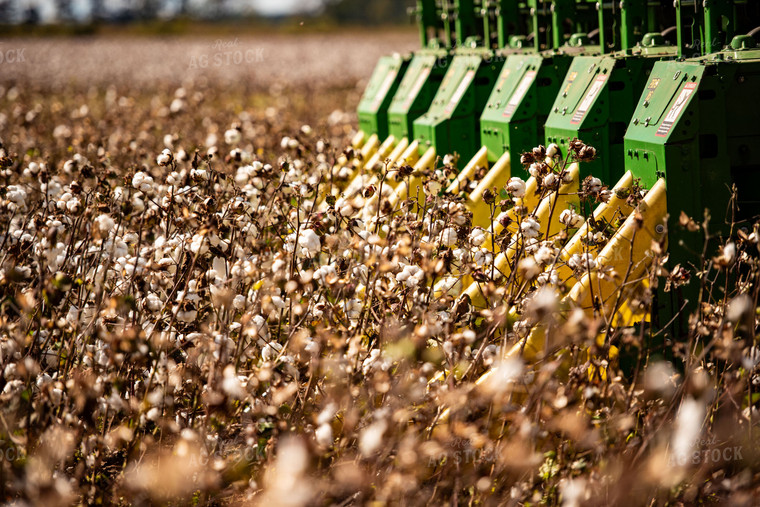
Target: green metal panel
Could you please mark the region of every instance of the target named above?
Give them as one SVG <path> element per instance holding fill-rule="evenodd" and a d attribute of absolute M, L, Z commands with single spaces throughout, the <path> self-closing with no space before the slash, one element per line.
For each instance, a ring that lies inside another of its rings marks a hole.
<path fill-rule="evenodd" d="M 433 145 L 439 154 L 452 153 L 456 152 L 465 160 L 471 158 L 480 146 L 479 125 L 479 118 L 504 60 L 489 50 L 478 48 L 460 51 L 453 59 L 429 110 L 415 121 L 413 126 L 414 136 L 420 143 L 420 149 L 424 150 Z"/>
<path fill-rule="evenodd" d="M 426 49 L 415 54 L 404 77 L 401 82 L 388 111 L 388 122 L 389 134 L 398 139 L 411 137 L 414 121 L 428 110 L 442 81 L 451 59 L 446 49 Z"/>
<path fill-rule="evenodd" d="M 505 152 L 510 152 L 512 160 L 518 160 L 521 153 L 531 149 L 543 140 L 543 125 L 570 64 L 571 57 L 560 54 L 525 54 L 523 55 L 510 55 L 504 65 L 481 118 L 481 141 L 488 149 L 489 161 L 494 162 Z M 513 173 L 523 176 L 520 164 L 513 164 Z"/>
<path fill-rule="evenodd" d="M 431 39 L 432 38 L 430 33 L 431 29 L 437 31 L 440 26 L 440 17 L 437 12 L 435 0 L 417 0 L 414 12 L 416 16 L 420 35 L 421 46 L 426 47 Z"/>
<path fill-rule="evenodd" d="M 486 0 L 491 4 L 495 4 L 495 14 L 497 18 L 497 24 L 498 44 L 501 49 L 508 46 L 510 35 L 527 35 L 527 26 L 521 26 L 520 2 L 517 0 Z"/>
<path fill-rule="evenodd" d="M 749 49 L 731 49 L 699 59 L 680 61 L 657 62 L 650 79 L 660 81 L 654 92 L 642 94 L 625 138 L 626 165 L 644 186 L 651 187 L 658 178 L 664 178 L 668 187 L 669 237 L 670 264 L 699 265 L 705 242 L 701 234 L 686 233 L 677 222 L 682 211 L 701 223 L 707 209 L 712 216 L 708 230 L 712 235 L 728 233 L 726 218 L 730 196 L 730 185 L 735 184 L 738 191 L 738 228 L 747 223 L 742 221 L 760 215 L 760 144 L 760 103 L 757 99 L 757 92 L 760 88 L 760 52 Z M 659 324 L 668 322 L 679 304 L 662 294 Z M 681 296 L 693 302 L 698 299 L 698 285 L 693 283 L 682 289 Z M 716 243 L 707 246 L 708 255 L 715 251 Z"/>
<path fill-rule="evenodd" d="M 367 134 L 376 134 L 383 140 L 388 134 L 388 109 L 409 64 L 409 58 L 397 55 L 381 57 L 369 81 L 358 107 L 359 128 Z"/>
<path fill-rule="evenodd" d="M 627 127 L 642 91 L 652 82 L 647 79 L 651 69 L 658 58 L 675 56 L 675 48 L 664 47 L 655 52 L 650 50 L 647 58 L 627 53 L 617 53 L 613 55 L 577 57 L 571 65 L 561 91 L 553 105 L 545 126 L 546 143 L 557 143 L 565 154 L 568 141 L 576 137 L 597 148 L 597 160 L 581 165 L 583 177 L 591 173 L 606 182 L 614 183 L 624 173 L 623 140 Z"/>

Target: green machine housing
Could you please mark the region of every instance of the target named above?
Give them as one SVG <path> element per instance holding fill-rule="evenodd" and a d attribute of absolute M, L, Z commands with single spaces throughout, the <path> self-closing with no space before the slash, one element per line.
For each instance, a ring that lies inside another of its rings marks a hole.
<path fill-rule="evenodd" d="M 393 99 L 389 109 L 389 133 L 397 139 L 413 137 L 413 121 L 429 110 L 451 62 L 452 56 L 450 49 L 452 45 L 444 46 L 439 43 L 438 37 L 444 40 L 450 40 L 450 32 L 433 33 L 433 38 L 427 29 L 420 37 L 427 42 L 427 47 L 416 53 Z M 502 47 L 511 35 L 528 27 L 520 27 L 520 12 L 518 0 L 474 0 L 470 14 L 483 20 L 482 27 L 475 31 L 484 43 L 483 47 Z M 436 16 L 445 19 L 455 14 L 449 8 L 436 5 Z M 418 2 L 417 13 L 432 12 L 430 4 L 426 7 L 422 2 Z M 465 4 L 460 2 L 460 8 L 470 8 Z M 457 19 L 461 15 L 456 13 Z M 470 26 L 469 19 L 466 26 Z"/>
<path fill-rule="evenodd" d="M 377 134 L 381 139 L 388 136 L 388 112 L 392 99 L 399 87 L 410 62 L 410 57 L 398 55 L 382 56 L 375 68 L 359 104 L 357 112 L 359 128 L 367 134 Z"/>
<path fill-rule="evenodd" d="M 451 59 L 450 52 L 446 49 L 438 46 L 437 41 L 433 40 L 429 43 L 428 48 L 418 51 L 415 55 L 391 102 L 388 112 L 388 132 L 398 140 L 411 137 L 414 120 L 426 112 L 429 108 L 449 66 Z"/>
<path fill-rule="evenodd" d="M 646 0 L 626 0 L 619 9 L 617 23 L 621 28 L 619 36 L 609 35 L 602 44 L 602 54 L 595 56 L 580 56 L 574 59 L 548 116 L 545 127 L 546 144 L 556 143 L 566 155 L 569 140 L 577 138 L 597 148 L 597 158 L 592 162 L 583 164 L 581 178 L 591 174 L 613 184 L 624 172 L 623 141 L 627 127 L 640 96 L 649 83 L 649 74 L 656 61 L 665 58 L 676 58 L 677 45 L 668 43 L 662 32 L 676 19 L 674 10 L 663 2 L 653 2 Z"/>
<path fill-rule="evenodd" d="M 699 57 L 657 62 L 653 67 L 648 90 L 641 96 L 625 135 L 624 154 L 626 167 L 649 189 L 659 178 L 664 178 L 667 188 L 669 250 L 671 267 L 677 264 L 699 266 L 705 240 L 702 235 L 685 231 L 678 222 L 682 211 L 700 223 L 708 209 L 714 217 L 734 217 L 737 228 L 760 215 L 760 121 L 760 102 L 757 98 L 760 87 L 760 51 L 753 36 L 735 33 L 756 33 L 752 24 L 760 19 L 760 3 L 713 1 L 694 9 L 678 8 L 679 26 L 701 28 L 680 33 L 678 43 L 680 55 L 705 54 Z M 670 322 L 669 334 L 680 336 L 688 324 L 681 319 L 671 319 L 689 301 L 696 302 L 699 296 L 697 284 L 691 283 L 669 294 L 658 293 L 658 311 L 652 317 L 660 326 Z M 708 231 L 716 237 L 730 232 L 728 220 L 712 219 Z M 732 185 L 737 188 L 736 215 L 729 208 Z M 715 245 L 708 245 L 708 256 L 714 252 Z"/>
<path fill-rule="evenodd" d="M 486 40 L 498 40 L 498 48 L 479 47 L 471 40 L 471 48 L 460 48 L 428 112 L 414 122 L 414 137 L 420 141 L 422 151 L 433 145 L 439 153 L 457 153 L 465 160 L 473 156 L 481 145 L 487 145 L 489 160 L 493 162 L 506 151 L 527 150 L 543 137 L 538 135 L 550 103 L 560 83 L 570 59 L 563 60 L 561 56 L 578 52 L 580 44 L 588 39 L 578 36 L 572 37 L 562 14 L 575 15 L 579 20 L 571 28 L 582 26 L 588 30 L 590 16 L 579 16 L 573 9 L 581 0 L 531 0 L 527 2 L 501 1 L 498 10 L 502 18 L 496 37 L 489 37 L 486 29 Z M 539 52 L 548 48 L 555 49 L 545 54 Z M 532 48 L 524 47 L 532 39 Z M 571 50 L 556 51 L 562 46 Z M 524 35 L 532 28 L 533 34 Z M 592 19 L 598 18 L 595 10 Z"/>
<path fill-rule="evenodd" d="M 538 53 L 512 54 L 508 56 L 499 75 L 497 83 L 489 97 L 480 119 L 480 137 L 482 145 L 487 148 L 489 162 L 494 162 L 503 154 L 509 151 L 511 160 L 518 160 L 521 153 L 530 150 L 543 139 L 543 126 L 552 104 L 567 71 L 574 54 L 598 50 L 592 46 L 581 44 L 582 38 L 574 37 L 566 47 Z M 519 164 L 512 164 L 512 174 L 525 176 L 524 171 Z"/>
<path fill-rule="evenodd" d="M 597 9 L 596 4 L 585 0 L 555 0 L 548 11 L 541 5 L 535 2 L 530 5 L 533 16 L 534 32 L 532 51 L 517 52 L 512 49 L 501 50 L 507 57 L 498 81 L 480 118 L 482 144 L 487 147 L 489 161 L 496 161 L 504 152 L 510 152 L 510 160 L 519 160 L 519 155 L 542 142 L 544 138 L 544 125 L 571 64 L 578 55 L 599 55 L 607 42 L 602 36 L 613 27 L 616 18 L 611 11 L 611 6 L 601 6 Z M 511 173 L 526 178 L 526 171 L 518 164 L 512 164 Z M 597 34 L 598 41 L 592 41 L 588 33 Z M 541 30 L 542 21 L 546 28 Z"/>
<path fill-rule="evenodd" d="M 415 85 L 431 56 L 438 56 L 436 63 L 445 66 L 448 62 L 448 49 L 460 44 L 470 34 L 478 31 L 473 0 L 418 0 L 416 8 L 409 13 L 416 15 L 423 50 L 416 59 L 409 55 L 396 55 L 381 57 L 374 70 L 357 109 L 359 128 L 367 134 L 377 134 L 382 140 L 389 135 L 389 110 L 397 93 L 404 83 L 408 98 L 410 87 Z M 433 79 L 424 82 L 422 87 L 415 94 L 414 100 L 406 107 L 405 99 L 394 108 L 394 119 L 399 120 L 399 114 L 411 116 L 425 107 L 425 97 L 433 94 L 437 84 L 434 78 L 438 74 L 431 72 Z M 411 86 L 403 81 L 409 67 L 415 74 L 406 80 L 411 80 Z M 439 40 L 443 40 L 443 50 L 439 44 Z"/>
<path fill-rule="evenodd" d="M 462 159 L 468 159 L 473 156 L 479 147 L 479 116 L 483 109 L 503 63 L 505 58 L 497 56 L 493 50 L 478 46 L 476 39 L 471 39 L 466 47 L 456 49 L 454 58 L 434 99 L 429 110 L 413 122 L 414 137 L 418 140 L 422 151 L 434 146 L 438 153 L 458 153 Z"/>

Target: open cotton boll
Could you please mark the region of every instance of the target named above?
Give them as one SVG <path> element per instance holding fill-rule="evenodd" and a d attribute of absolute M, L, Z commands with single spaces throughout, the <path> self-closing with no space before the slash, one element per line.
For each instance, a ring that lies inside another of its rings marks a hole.
<path fill-rule="evenodd" d="M 556 173 L 550 172 L 550 173 L 546 175 L 543 179 L 543 185 L 548 188 L 554 188 L 558 182 L 559 178 Z"/>
<path fill-rule="evenodd" d="M 233 365 L 227 365 L 224 370 L 223 373 L 222 389 L 227 396 L 234 399 L 241 399 L 245 397 L 245 392 L 243 384 L 237 374 Z"/>
<path fill-rule="evenodd" d="M 568 261 L 568 266 L 575 270 L 591 270 L 596 268 L 597 264 L 592 254 L 586 253 L 581 254 L 574 254 Z"/>
<path fill-rule="evenodd" d="M 678 465 L 683 466 L 690 463 L 696 442 L 698 442 L 701 435 L 701 428 L 704 421 L 705 413 L 705 405 L 691 397 L 688 397 L 683 400 L 676 416 L 675 427 L 672 439 L 672 453 L 674 460 Z"/>
<path fill-rule="evenodd" d="M 409 288 L 413 288 L 419 285 L 425 278 L 425 274 L 420 267 L 413 265 L 408 265 L 403 268 L 401 272 L 396 275 L 396 282 L 403 283 Z"/>
<path fill-rule="evenodd" d="M 387 428 L 387 423 L 384 418 L 375 422 L 363 430 L 359 439 L 359 450 L 364 457 L 368 457 L 375 453 L 382 445 L 383 436 Z"/>
<path fill-rule="evenodd" d="M 562 211 L 559 218 L 560 222 L 568 227 L 573 228 L 578 228 L 584 223 L 585 219 L 580 215 L 573 210 L 567 209 Z"/>
<path fill-rule="evenodd" d="M 173 160 L 173 155 L 171 151 L 167 148 L 162 151 L 157 157 L 156 161 L 159 166 L 167 166 L 171 164 Z"/>
<path fill-rule="evenodd" d="M 506 186 L 507 191 L 514 197 L 519 198 L 524 197 L 526 190 L 526 184 L 521 178 L 517 177 L 511 177 Z"/>
<path fill-rule="evenodd" d="M 102 214 L 95 219 L 95 221 L 101 233 L 107 234 L 111 231 L 115 229 L 115 221 L 110 216 L 106 214 Z"/>
<path fill-rule="evenodd" d="M 242 137 L 240 130 L 235 128 L 226 130 L 224 135 L 225 143 L 231 145 L 236 145 L 241 141 Z"/>
<path fill-rule="evenodd" d="M 242 310 L 244 309 L 246 304 L 246 300 L 245 296 L 238 294 L 233 299 L 233 307 L 237 310 Z"/>
<path fill-rule="evenodd" d="M 481 246 L 485 242 L 486 238 L 485 234 L 485 230 L 479 227 L 474 227 L 470 233 L 469 238 L 472 245 L 476 247 Z"/>
<path fill-rule="evenodd" d="M 323 447 L 328 447 L 332 446 L 333 442 L 333 433 L 332 426 L 327 423 L 322 423 L 315 431 L 315 437 L 318 444 Z"/>
<path fill-rule="evenodd" d="M 592 177 L 587 180 L 586 185 L 587 191 L 593 193 L 600 192 L 602 185 L 601 179 L 594 177 Z"/>
<path fill-rule="evenodd" d="M 441 232 L 441 243 L 445 246 L 450 247 L 455 245 L 457 241 L 457 231 L 452 227 L 448 227 Z"/>
<path fill-rule="evenodd" d="M 147 193 L 153 188 L 154 182 L 153 178 L 149 175 L 139 170 L 132 178 L 132 186 L 138 190 L 142 192 Z"/>
<path fill-rule="evenodd" d="M 523 235 L 528 238 L 534 238 L 538 237 L 540 230 L 540 225 L 538 221 L 532 217 L 526 217 L 521 223 L 520 227 Z"/>
<path fill-rule="evenodd" d="M 298 241 L 299 246 L 306 250 L 310 256 L 316 255 L 321 249 L 321 245 L 320 238 L 314 230 L 310 229 L 305 229 L 300 232 L 299 236 Z"/>

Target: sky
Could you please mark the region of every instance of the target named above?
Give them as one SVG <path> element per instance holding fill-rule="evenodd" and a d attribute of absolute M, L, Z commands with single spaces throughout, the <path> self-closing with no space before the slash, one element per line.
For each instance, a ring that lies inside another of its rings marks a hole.
<path fill-rule="evenodd" d="M 265 15 L 273 15 L 290 14 L 296 12 L 311 11 L 319 7 L 324 2 L 321 0 L 253 0 L 253 5 L 256 10 Z"/>

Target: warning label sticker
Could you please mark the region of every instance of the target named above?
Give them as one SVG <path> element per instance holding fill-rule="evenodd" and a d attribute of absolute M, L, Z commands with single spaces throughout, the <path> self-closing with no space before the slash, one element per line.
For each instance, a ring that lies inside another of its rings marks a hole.
<path fill-rule="evenodd" d="M 431 68 L 426 66 L 423 70 L 417 80 L 412 87 L 406 98 L 404 102 L 404 109 L 408 108 L 419 93 L 431 72 Z"/>
<path fill-rule="evenodd" d="M 651 99 L 656 89 L 659 85 L 661 80 L 660 78 L 653 78 L 653 79 L 647 88 L 647 93 L 644 100 L 645 102 L 649 102 Z"/>
<path fill-rule="evenodd" d="M 528 71 L 521 81 L 507 104 L 503 113 L 503 116 L 509 118 L 513 115 L 516 109 L 524 97 L 528 92 L 533 81 L 536 75 L 536 71 Z"/>
<path fill-rule="evenodd" d="M 573 124 L 579 124 L 593 104 L 595 100 L 601 91 L 608 76 L 605 74 L 600 74 L 595 80 L 588 91 L 586 95 L 578 107 L 573 116 L 570 123 Z"/>
<path fill-rule="evenodd" d="M 475 76 L 475 70 L 469 70 L 465 75 L 453 95 L 450 101 L 444 110 L 446 114 L 451 114 L 458 103 L 464 95 L 471 82 L 472 82 Z"/>
<path fill-rule="evenodd" d="M 661 137 L 666 137 L 679 117 L 697 86 L 697 83 L 691 82 L 692 83 L 687 83 L 677 98 L 675 103 L 662 122 L 655 135 Z"/>
<path fill-rule="evenodd" d="M 398 72 L 397 70 L 392 70 L 386 77 L 378 91 L 375 96 L 372 103 L 372 109 L 376 110 L 381 104 L 383 100 L 392 86 Z"/>
<path fill-rule="evenodd" d="M 577 77 L 578 73 L 574 71 L 568 75 L 566 82 L 567 83 L 565 88 L 563 91 L 563 96 L 566 96 L 571 88 L 573 83 Z"/>

